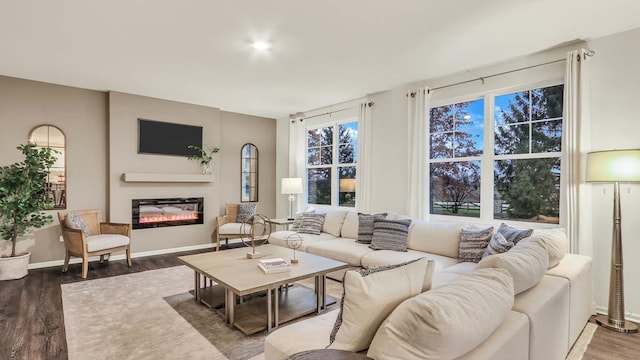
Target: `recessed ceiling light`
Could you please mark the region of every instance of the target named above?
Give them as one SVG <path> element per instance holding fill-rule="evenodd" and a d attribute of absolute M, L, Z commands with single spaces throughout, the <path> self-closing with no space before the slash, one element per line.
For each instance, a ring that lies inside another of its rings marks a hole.
<path fill-rule="evenodd" d="M 256 50 L 267 50 L 271 48 L 271 43 L 266 41 L 255 41 L 252 43 L 252 47 Z"/>

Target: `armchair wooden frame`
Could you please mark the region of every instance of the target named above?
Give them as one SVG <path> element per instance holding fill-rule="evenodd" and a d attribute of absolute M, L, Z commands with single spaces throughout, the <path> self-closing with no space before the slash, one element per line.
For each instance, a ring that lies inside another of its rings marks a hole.
<path fill-rule="evenodd" d="M 100 256 L 100 263 L 104 261 L 105 255 L 109 255 L 113 252 L 121 251 L 125 251 L 128 267 L 132 266 L 131 259 L 130 242 L 128 245 L 88 252 L 87 239 L 83 230 L 68 228 L 64 222 L 69 211 L 59 211 L 58 216 L 66 251 L 62 272 L 67 272 L 69 261 L 71 256 L 82 258 L 82 278 L 86 278 L 88 273 L 88 267 L 89 257 L 94 256 Z M 82 217 L 89 229 L 89 235 L 108 234 L 118 234 L 126 236 L 131 240 L 131 224 L 119 223 L 110 223 L 100 222 L 100 211 L 96 209 L 90 210 L 72 211 Z"/>
<path fill-rule="evenodd" d="M 225 240 L 225 244 L 228 248 L 228 241 L 230 237 L 232 239 L 237 238 L 241 238 L 243 234 L 237 233 L 239 234 L 220 234 L 220 227 L 225 224 L 230 222 L 229 219 L 228 215 L 224 215 L 222 216 L 218 216 L 216 219 L 216 251 L 219 251 L 221 246 L 220 242 L 221 238 Z"/>

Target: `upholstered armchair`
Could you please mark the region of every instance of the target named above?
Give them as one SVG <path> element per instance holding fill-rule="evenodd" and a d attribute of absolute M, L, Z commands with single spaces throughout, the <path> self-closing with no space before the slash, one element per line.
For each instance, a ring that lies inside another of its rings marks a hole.
<path fill-rule="evenodd" d="M 65 260 L 62 271 L 67 272 L 69 261 L 71 256 L 82 258 L 82 278 L 87 278 L 89 257 L 94 256 L 100 256 L 100 263 L 104 261 L 105 255 L 109 255 L 113 252 L 122 251 L 126 252 L 128 266 L 131 266 L 130 240 L 131 234 L 131 224 L 108 223 L 100 222 L 100 213 L 98 209 L 92 210 L 83 210 L 70 212 L 64 211 L 57 212 L 66 250 Z"/>
<path fill-rule="evenodd" d="M 245 204 L 226 204 L 225 209 L 225 215 L 219 216 L 216 219 L 216 228 L 215 232 L 216 236 L 216 251 L 220 251 L 220 239 L 225 239 L 225 246 L 228 247 L 228 240 L 230 239 L 242 237 L 241 231 L 242 225 L 246 218 L 256 214 L 256 203 L 247 203 Z"/>

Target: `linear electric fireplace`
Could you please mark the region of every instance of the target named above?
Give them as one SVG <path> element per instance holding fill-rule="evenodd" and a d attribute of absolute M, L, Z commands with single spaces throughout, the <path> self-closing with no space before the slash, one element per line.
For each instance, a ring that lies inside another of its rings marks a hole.
<path fill-rule="evenodd" d="M 132 199 L 132 229 L 153 228 L 171 226 L 177 226 L 199 224 L 203 224 L 203 197 L 198 198 L 174 198 L 152 199 Z"/>

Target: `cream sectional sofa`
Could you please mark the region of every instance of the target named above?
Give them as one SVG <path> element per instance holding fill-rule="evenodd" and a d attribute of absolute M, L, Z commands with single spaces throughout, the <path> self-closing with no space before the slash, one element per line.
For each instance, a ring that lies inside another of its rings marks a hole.
<path fill-rule="evenodd" d="M 538 360 L 559 360 L 565 358 L 591 315 L 591 258 L 584 256 L 566 253 L 566 237 L 555 253 L 556 259 L 551 259 L 553 264 L 532 288 L 515 295 L 513 307 L 500 326 L 482 343 L 457 359 L 515 360 L 519 359 Z M 433 276 L 433 288 L 444 287 L 457 278 L 475 272 L 478 264 L 458 261 L 458 252 L 461 230 L 470 225 L 466 223 L 413 220 L 409 229 L 406 252 L 386 250 L 375 250 L 355 241 L 358 237 L 358 214 L 352 211 L 332 210 L 321 210 L 327 213 L 320 235 L 300 234 L 304 239 L 300 250 L 345 262 L 353 266 L 366 268 L 371 266 L 397 264 L 424 257 L 435 260 L 435 272 Z M 277 329 L 265 339 L 265 358 L 269 360 L 284 359 L 297 352 L 326 347 L 338 313 L 337 310 Z M 271 234 L 269 243 L 286 247 L 285 241 L 294 231 L 279 231 Z M 533 234 L 544 234 L 544 229 Z"/>

